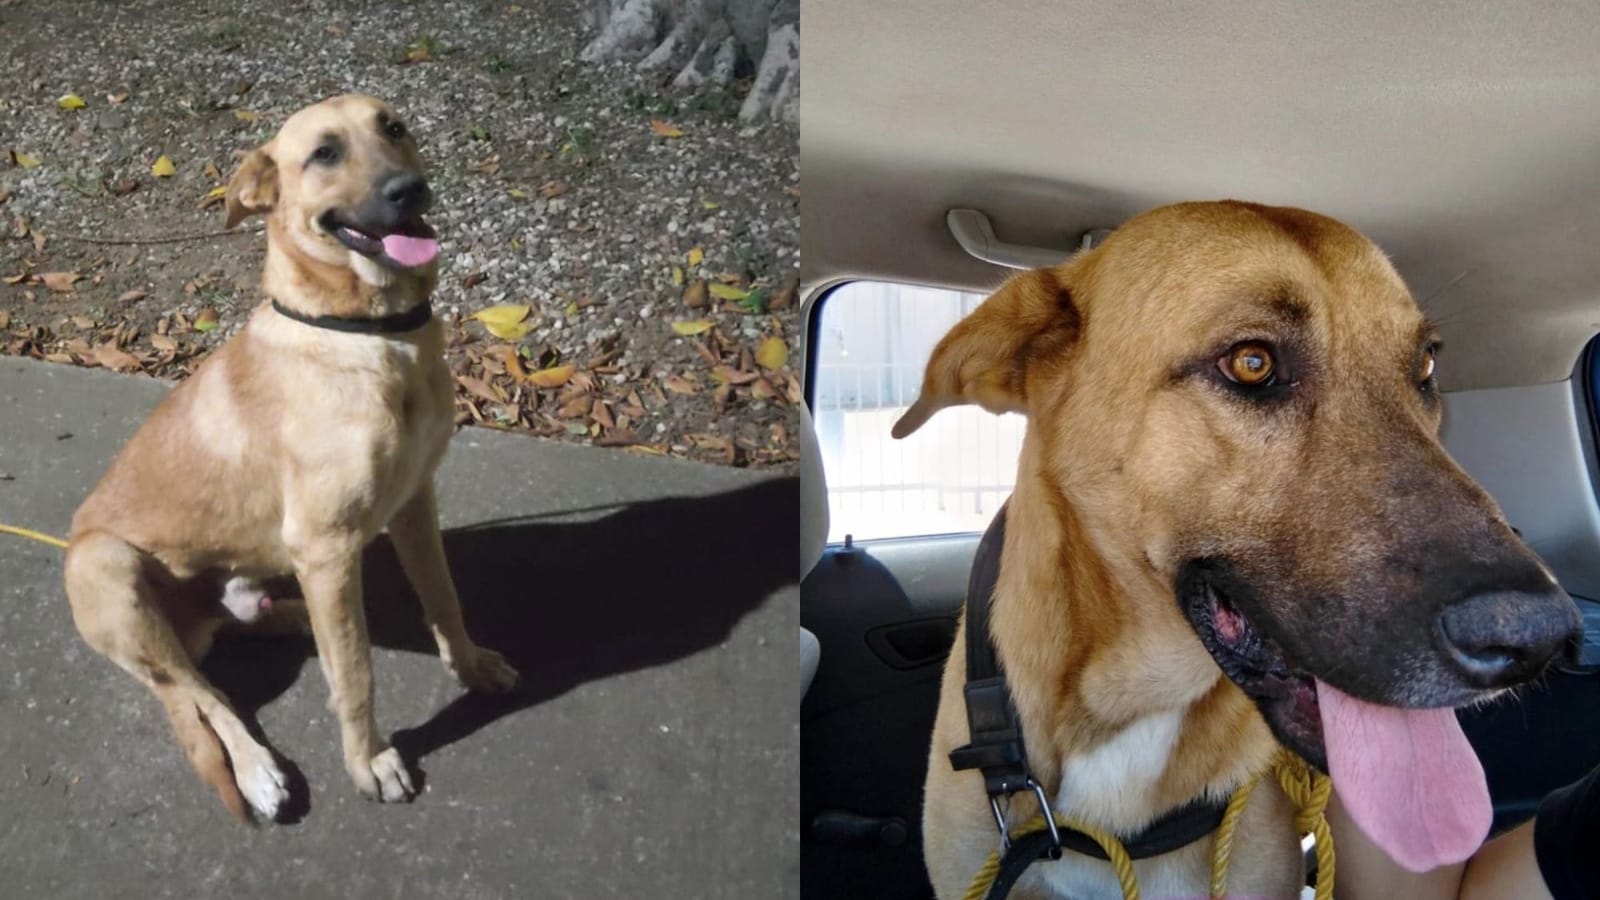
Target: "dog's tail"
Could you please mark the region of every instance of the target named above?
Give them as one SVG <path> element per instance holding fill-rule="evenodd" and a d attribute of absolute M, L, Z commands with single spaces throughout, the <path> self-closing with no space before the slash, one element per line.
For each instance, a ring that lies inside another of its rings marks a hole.
<path fill-rule="evenodd" d="M 194 702 L 180 690 L 171 688 L 157 692 L 166 711 L 183 752 L 202 780 L 216 791 L 223 804 L 236 818 L 247 824 L 254 824 L 254 819 L 237 785 L 222 743 Z"/>

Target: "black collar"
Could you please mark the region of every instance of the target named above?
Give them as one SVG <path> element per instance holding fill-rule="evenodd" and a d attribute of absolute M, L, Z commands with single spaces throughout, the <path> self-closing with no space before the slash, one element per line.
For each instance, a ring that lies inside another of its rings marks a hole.
<path fill-rule="evenodd" d="M 345 317 L 328 315 L 310 316 L 285 306 L 275 299 L 271 299 L 271 305 L 276 312 L 298 322 L 315 327 L 350 333 L 383 334 L 395 334 L 413 331 L 423 326 L 432 319 L 431 301 L 426 300 L 403 312 L 379 317 Z"/>
<path fill-rule="evenodd" d="M 973 562 L 965 605 L 967 681 L 964 689 L 971 742 L 949 753 L 955 770 L 980 769 L 997 819 L 1003 817 L 1001 799 L 1018 792 L 1031 791 L 1043 802 L 1047 796 L 1029 772 L 1021 727 L 989 630 L 990 603 L 998 579 L 1007 508 L 1004 504 L 981 540 Z M 1228 802 L 1197 800 L 1167 813 L 1135 835 L 1118 835 L 1132 860 L 1170 853 L 1208 835 L 1220 825 Z M 1002 898 L 1030 864 L 1042 858 L 1058 858 L 1062 848 L 1106 860 L 1106 853 L 1091 837 L 1068 828 L 1060 828 L 1059 844 L 1048 829 L 1011 842 L 1002 840 L 1005 851 L 998 876 L 987 897 Z"/>

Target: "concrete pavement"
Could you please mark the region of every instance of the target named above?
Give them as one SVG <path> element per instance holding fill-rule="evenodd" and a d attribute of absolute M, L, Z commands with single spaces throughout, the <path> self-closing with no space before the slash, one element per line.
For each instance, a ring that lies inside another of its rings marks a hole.
<path fill-rule="evenodd" d="M 378 716 L 427 783 L 412 805 L 381 806 L 360 800 L 344 772 L 322 678 L 308 641 L 243 639 L 220 645 L 205 668 L 291 766 L 297 822 L 255 829 L 235 825 L 187 766 L 154 699 L 135 681 L 80 643 L 61 590 L 59 550 L 0 533 L 0 893 L 9 897 L 328 897 L 333 898 L 798 897 L 797 480 L 471 429 L 458 433 L 438 479 L 449 554 L 472 633 L 517 664 L 526 684 L 506 702 L 464 698 L 434 657 L 391 551 L 382 542 L 367 552 L 367 599 L 374 637 Z M 63 535 L 74 508 L 167 387 L 151 379 L 0 358 L 0 522 Z"/>

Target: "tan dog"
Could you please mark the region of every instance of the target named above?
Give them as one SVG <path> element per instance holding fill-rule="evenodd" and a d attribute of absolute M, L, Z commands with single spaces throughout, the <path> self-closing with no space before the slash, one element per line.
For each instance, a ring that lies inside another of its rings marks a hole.
<path fill-rule="evenodd" d="M 1482 773 L 1450 710 L 1534 677 L 1578 632 L 1577 610 L 1484 494 L 1439 445 L 1440 399 L 1432 376 L 1437 339 L 1385 255 L 1348 227 L 1305 211 L 1227 202 L 1168 206 L 1130 220 L 1101 246 L 1055 267 L 1016 275 L 937 345 L 918 401 L 894 430 L 907 435 L 941 407 L 968 402 L 1029 417 L 991 608 L 991 634 L 1020 718 L 1031 770 L 1058 811 L 1124 836 L 1197 797 L 1224 798 L 1266 767 L 1280 742 L 1329 772 L 1357 823 L 1403 864 L 1420 869 L 1468 854 L 1484 836 L 1491 815 Z M 925 854 L 938 897 L 957 898 L 999 840 L 978 771 L 953 771 L 948 753 L 966 742 L 964 630 L 945 672 L 926 785 Z M 1286 798 L 1267 781 L 1252 796 L 1235 843 L 1229 893 L 1294 898 L 1305 876 Z M 1013 896 L 1120 897 L 1108 864 L 1069 852 L 1061 861 L 1035 863 Z M 1136 863 L 1145 896 L 1206 896 L 1212 840 Z M 1013 827 L 1038 811 L 1025 792 L 1012 804 Z"/>
<path fill-rule="evenodd" d="M 75 622 L 85 641 L 147 685 L 163 703 L 189 760 L 237 816 L 274 819 L 286 798 L 284 774 L 219 693 L 195 668 L 223 623 L 268 630 L 300 628 L 308 616 L 340 727 L 346 766 L 362 795 L 397 802 L 415 793 L 408 769 L 376 726 L 369 645 L 362 603 L 360 553 L 386 527 L 421 602 L 445 664 L 469 689 L 500 692 L 515 684 L 516 674 L 499 655 L 474 644 L 465 631 L 441 544 L 432 479 L 452 431 L 452 384 L 444 361 L 442 331 L 425 306 L 436 281 L 436 243 L 422 216 L 432 202 L 414 142 L 393 110 L 376 99 L 351 95 L 325 101 L 292 115 L 272 141 L 247 155 L 230 181 L 226 197 L 229 228 L 251 213 L 267 215 L 268 250 L 262 282 L 267 298 L 242 330 L 163 401 L 127 445 L 74 517 L 64 576 Z M 305 605 L 260 600 L 259 579 L 288 573 L 298 578 Z"/>

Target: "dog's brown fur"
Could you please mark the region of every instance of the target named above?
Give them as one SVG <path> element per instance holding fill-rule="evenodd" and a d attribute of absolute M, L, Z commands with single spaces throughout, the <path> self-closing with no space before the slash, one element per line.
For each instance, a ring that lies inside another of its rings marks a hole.
<path fill-rule="evenodd" d="M 452 430 L 452 389 L 437 321 L 401 335 L 346 334 L 315 328 L 281 315 L 264 302 L 241 331 L 168 396 L 131 439 L 74 517 L 64 577 L 75 623 L 86 641 L 148 686 L 164 704 L 187 757 L 234 814 L 273 818 L 286 798 L 285 781 L 270 752 L 252 737 L 224 698 L 195 667 L 228 617 L 217 600 L 224 579 L 296 575 L 305 604 L 281 603 L 248 628 L 269 631 L 311 627 L 339 723 L 347 768 L 363 795 L 395 802 L 413 794 L 409 772 L 376 726 L 368 639 L 362 606 L 360 550 L 386 527 L 423 606 L 445 664 L 468 688 L 497 691 L 513 685 L 516 675 L 498 654 L 474 645 L 464 628 L 440 538 L 432 479 Z M 426 302 L 436 280 L 436 267 L 394 271 L 346 249 L 316 224 L 323 211 L 358 205 L 387 172 L 422 172 L 415 143 L 382 133 L 377 116 L 399 119 L 387 104 L 352 94 L 315 105 L 292 116 L 273 140 L 247 156 L 228 184 L 229 227 L 250 214 L 266 213 L 269 239 L 262 285 L 268 297 L 307 315 L 383 316 Z M 305 164 L 318 142 L 332 133 L 343 143 L 344 156 L 335 167 Z"/>
<path fill-rule="evenodd" d="M 1337 222 L 1303 211 L 1228 202 L 1169 206 L 1131 219 L 1098 248 L 1052 268 L 1017 274 L 941 341 L 928 365 L 921 397 L 894 430 L 904 437 L 941 407 L 972 401 L 993 412 L 1025 412 L 1028 422 L 992 608 L 992 633 L 1022 722 L 1031 769 L 1060 808 L 1089 823 L 1127 834 L 1197 796 L 1225 797 L 1267 766 L 1278 745 L 1250 699 L 1221 673 L 1174 601 L 1174 575 L 1185 558 L 1231 553 L 1284 589 L 1263 599 L 1280 622 L 1328 629 L 1305 640 L 1348 662 L 1370 653 L 1371 699 L 1412 706 L 1405 686 L 1430 682 L 1433 651 L 1397 624 L 1392 635 L 1377 631 L 1410 600 L 1407 561 L 1439 550 L 1449 528 L 1521 548 L 1486 495 L 1457 468 L 1438 444 L 1439 402 L 1419 368 L 1432 332 L 1387 258 L 1365 238 Z M 927 863 L 939 898 L 957 898 L 998 840 L 978 772 L 951 770 L 948 752 L 968 741 L 960 652 L 947 665 L 929 761 L 924 828 Z M 1268 778 L 1252 797 L 1235 843 L 1229 890 L 1242 895 L 1297 897 L 1303 867 L 1287 801 Z M 1237 342 L 1261 338 L 1297 348 L 1303 382 L 1286 406 L 1267 408 L 1230 395 L 1214 367 Z M 1033 868 L 1014 896 L 1120 897 L 1107 864 L 1072 855 Z M 1206 894 L 1212 840 L 1135 865 L 1147 896 Z M 1388 579 L 1383 590 L 1347 589 L 1365 571 Z M 1295 609 L 1294 603 L 1324 595 L 1344 599 L 1326 610 Z M 1031 797 L 1017 795 L 1013 823 L 1037 811 Z M 1378 654 L 1391 644 L 1406 660 L 1386 669 Z"/>

